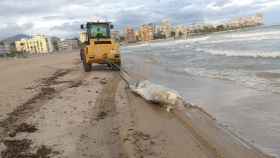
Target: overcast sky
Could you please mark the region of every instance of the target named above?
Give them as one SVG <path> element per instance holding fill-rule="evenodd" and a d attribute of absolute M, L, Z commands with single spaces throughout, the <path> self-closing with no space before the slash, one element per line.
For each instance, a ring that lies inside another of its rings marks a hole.
<path fill-rule="evenodd" d="M 20 33 L 24 33 L 29 35 L 41 33 L 49 35 L 54 35 L 65 38 L 75 36 L 78 34 L 80 24 L 92 19 L 105 19 L 113 22 L 118 29 L 128 25 L 135 27 L 141 24 L 146 23 L 153 22 L 157 23 L 163 19 L 169 19 L 174 24 L 186 24 L 203 21 L 206 22 L 217 22 L 226 20 L 235 17 L 253 15 L 257 12 L 262 12 L 265 16 L 267 25 L 272 24 L 280 24 L 280 0 L 0 0 L 0 39 Z"/>

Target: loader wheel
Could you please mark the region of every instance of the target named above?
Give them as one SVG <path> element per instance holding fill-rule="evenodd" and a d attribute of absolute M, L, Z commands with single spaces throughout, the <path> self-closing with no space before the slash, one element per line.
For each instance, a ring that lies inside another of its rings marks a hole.
<path fill-rule="evenodd" d="M 118 67 L 114 67 L 115 72 L 116 71 L 120 71 L 119 67 L 120 68 L 121 67 L 120 63 L 118 63 L 114 64 Z"/>
<path fill-rule="evenodd" d="M 121 68 L 121 63 L 117 63 L 116 65 Z"/>
<path fill-rule="evenodd" d="M 112 69 L 110 68 L 112 68 L 111 64 L 106 64 L 108 68 Z"/>
<path fill-rule="evenodd" d="M 90 64 L 88 64 L 83 61 L 83 65 L 85 73 L 86 72 L 90 72 L 92 69 L 92 65 Z"/>
<path fill-rule="evenodd" d="M 92 69 L 92 65 L 87 63 L 86 62 L 86 58 L 84 54 L 85 53 L 81 53 L 81 55 L 83 66 L 85 72 L 90 72 Z"/>

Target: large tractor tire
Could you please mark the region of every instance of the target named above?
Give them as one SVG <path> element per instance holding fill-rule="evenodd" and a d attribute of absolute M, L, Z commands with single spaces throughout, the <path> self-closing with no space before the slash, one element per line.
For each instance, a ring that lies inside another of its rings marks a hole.
<path fill-rule="evenodd" d="M 117 63 L 118 66 L 121 67 L 121 63 Z"/>
<path fill-rule="evenodd" d="M 114 64 L 117 66 L 113 68 L 115 69 L 113 70 L 117 71 L 120 71 L 121 67 L 121 64 L 119 63 Z"/>
<path fill-rule="evenodd" d="M 80 54 L 83 66 L 84 71 L 86 72 L 90 72 L 92 69 L 92 65 L 87 63 L 86 60 L 86 58 L 83 50 L 81 50 Z"/>

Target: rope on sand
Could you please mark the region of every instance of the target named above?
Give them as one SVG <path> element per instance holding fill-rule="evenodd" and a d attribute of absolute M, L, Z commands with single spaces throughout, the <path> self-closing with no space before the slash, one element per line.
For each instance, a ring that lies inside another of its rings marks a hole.
<path fill-rule="evenodd" d="M 109 65 L 114 69 L 119 71 L 120 73 L 119 74 L 120 76 L 125 82 L 132 91 L 133 92 L 137 94 L 143 98 L 147 101 L 155 103 L 160 105 L 166 107 L 167 111 L 169 111 L 173 109 L 175 105 L 181 104 L 184 102 L 182 97 L 175 91 L 173 90 L 160 85 L 155 84 L 147 80 L 142 81 L 134 80 L 130 76 L 128 72 L 118 65 L 108 62 L 108 66 Z"/>

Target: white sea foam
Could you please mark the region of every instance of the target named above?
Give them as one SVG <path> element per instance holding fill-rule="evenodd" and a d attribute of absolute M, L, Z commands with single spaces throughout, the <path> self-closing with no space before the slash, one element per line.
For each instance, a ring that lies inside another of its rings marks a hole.
<path fill-rule="evenodd" d="M 209 39 L 209 36 L 203 36 L 205 37 L 200 37 L 187 39 L 185 40 L 187 43 L 191 43 L 196 42 L 205 41 Z"/>
<path fill-rule="evenodd" d="M 241 56 L 248 57 L 253 57 L 258 58 L 256 57 L 271 58 L 279 58 L 280 56 L 280 52 L 274 51 L 276 52 L 270 52 L 254 51 L 245 51 L 229 50 L 224 50 L 212 49 L 208 49 L 196 48 L 196 51 L 201 51 L 212 54 L 213 55 L 217 55 L 234 56 L 238 56 L 243 57 Z"/>
<path fill-rule="evenodd" d="M 174 45 L 186 42 L 186 40 L 170 40 L 172 41 L 168 41 L 160 42 L 150 43 L 150 46 L 165 46 Z"/>
<path fill-rule="evenodd" d="M 149 47 L 154 46 L 165 46 L 172 45 L 184 42 L 186 41 L 181 40 L 177 40 L 175 41 L 165 41 L 150 43 L 144 43 L 133 45 L 129 45 L 125 47 L 130 48 L 146 47 L 149 46 Z"/>
<path fill-rule="evenodd" d="M 210 36 L 209 40 L 206 40 L 200 42 L 203 44 L 211 44 L 231 42 L 246 41 L 254 41 L 271 40 L 280 40 L 280 31 L 272 31 L 268 32 L 263 32 L 239 33 L 218 35 Z M 211 38 L 214 37 L 219 37 L 218 39 L 216 38 Z"/>
<path fill-rule="evenodd" d="M 258 37 L 262 36 L 260 37 L 269 36 L 276 35 L 280 35 L 280 31 L 268 31 L 266 32 L 255 32 L 245 33 L 229 34 L 224 36 L 227 38 L 249 38 L 254 37 Z"/>
<path fill-rule="evenodd" d="M 166 46 L 179 44 L 184 43 L 193 43 L 201 41 L 204 41 L 208 39 L 209 37 L 210 36 L 206 36 L 202 37 L 198 37 L 187 39 L 175 40 L 159 41 L 148 43 L 143 43 L 135 45 L 128 45 L 124 47 L 131 48 L 144 47 L 151 46 L 149 47 L 158 46 Z"/>
<path fill-rule="evenodd" d="M 203 37 L 198 37 L 187 39 L 175 40 L 160 42 L 150 43 L 149 46 L 166 46 L 179 44 L 184 43 L 193 43 L 201 41 L 204 41 L 208 39 L 209 37 L 210 36 L 207 36 Z"/>
<path fill-rule="evenodd" d="M 270 40 L 280 40 L 280 35 L 275 35 L 271 36 L 267 36 L 257 37 L 239 38 L 227 38 L 215 40 L 210 40 L 200 42 L 203 44 L 214 44 L 225 43 L 234 42 L 251 41 L 255 41 Z"/>
<path fill-rule="evenodd" d="M 139 44 L 133 45 L 127 45 L 123 47 L 130 48 L 134 48 L 148 46 L 150 44 L 147 43 L 143 43 Z"/>
<path fill-rule="evenodd" d="M 209 78 L 216 79 L 224 80 L 233 81 L 237 83 L 246 87 L 256 89 L 262 91 L 269 91 L 279 93 L 280 91 L 280 87 L 275 87 L 271 85 L 271 81 L 258 77 L 255 73 L 247 71 L 241 70 L 212 70 L 204 68 L 195 68 L 189 67 L 184 69 L 185 72 L 191 75 L 205 77 Z"/>

